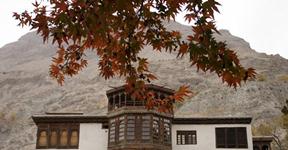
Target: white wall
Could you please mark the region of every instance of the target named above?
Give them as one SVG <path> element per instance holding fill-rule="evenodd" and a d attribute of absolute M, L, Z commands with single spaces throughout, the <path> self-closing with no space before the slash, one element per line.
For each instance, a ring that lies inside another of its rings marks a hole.
<path fill-rule="evenodd" d="M 232 124 L 222 125 L 180 125 L 176 124 L 178 125 L 172 125 L 172 150 L 253 150 L 252 139 L 251 125 L 236 124 L 230 125 Z M 248 148 L 235 149 L 231 148 L 216 148 L 215 129 L 217 127 L 246 127 L 248 144 Z M 195 145 L 177 145 L 177 141 L 176 136 L 177 136 L 176 131 L 178 130 L 196 130 L 197 138 L 197 144 Z"/>
<path fill-rule="evenodd" d="M 80 126 L 80 135 L 79 140 L 80 138 L 79 145 L 79 149 L 82 150 L 107 150 L 108 144 L 108 129 L 102 129 L 102 125 L 101 123 L 95 124 L 97 123 L 81 123 Z"/>

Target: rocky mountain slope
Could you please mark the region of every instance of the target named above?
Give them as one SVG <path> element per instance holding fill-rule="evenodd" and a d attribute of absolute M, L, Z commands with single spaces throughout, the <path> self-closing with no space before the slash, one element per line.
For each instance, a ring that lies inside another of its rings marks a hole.
<path fill-rule="evenodd" d="M 70 79 L 66 80 L 64 86 L 60 86 L 53 80 L 49 77 L 48 70 L 51 58 L 55 54 L 56 48 L 49 44 L 43 44 L 41 38 L 37 36 L 33 32 L 25 35 L 16 42 L 6 45 L 0 49 L 0 150 L 28 150 L 35 149 L 35 142 L 36 128 L 31 118 L 31 114 L 37 114 L 51 111 L 66 112 L 76 111 L 88 114 L 106 114 L 107 99 L 104 92 L 112 86 L 114 87 L 123 84 L 118 78 L 107 81 L 100 77 L 99 74 L 96 55 L 92 52 L 88 53 L 89 66 L 78 75 Z M 174 54 L 153 52 L 147 46 L 141 55 L 148 57 L 151 63 L 151 69 L 157 76 L 159 80 L 153 83 L 175 89 L 184 84 L 189 85 L 194 93 L 194 97 L 188 98 L 183 104 L 177 104 L 176 116 L 252 116 L 255 123 L 272 118 L 280 114 L 280 108 L 284 105 L 284 101 L 288 98 L 288 60 L 277 55 L 273 56 L 257 52 L 251 49 L 248 43 L 242 39 L 231 35 L 227 30 L 222 30 L 220 35 L 214 35 L 220 40 L 225 40 L 230 47 L 236 50 L 244 66 L 252 66 L 258 71 L 258 79 L 246 83 L 236 90 L 228 87 L 221 82 L 216 75 L 208 73 L 196 72 L 196 69 L 190 66 L 187 58 L 181 59 L 177 59 Z M 166 25 L 171 29 L 177 29 L 186 34 L 190 32 L 190 28 L 176 23 L 172 22 Z"/>

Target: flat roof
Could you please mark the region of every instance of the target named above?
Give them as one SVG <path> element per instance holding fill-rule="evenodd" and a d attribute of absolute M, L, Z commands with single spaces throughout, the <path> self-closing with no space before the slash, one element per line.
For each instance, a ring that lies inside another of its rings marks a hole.
<path fill-rule="evenodd" d="M 56 114 L 52 113 L 54 114 L 34 115 L 32 117 L 33 121 L 37 124 L 42 123 L 107 123 L 109 118 L 108 116 L 89 115 L 75 114 Z M 185 118 L 175 117 L 177 118 L 172 118 L 172 124 L 250 124 L 253 118 L 249 117 L 197 117 Z"/>
<path fill-rule="evenodd" d="M 173 124 L 250 124 L 252 120 L 252 117 L 197 117 L 185 118 L 175 117 L 172 121 Z"/>
<path fill-rule="evenodd" d="M 253 137 L 253 142 L 271 142 L 275 139 L 271 136 L 253 136 L 252 139 Z"/>
<path fill-rule="evenodd" d="M 88 115 L 82 115 L 78 114 L 74 115 L 55 114 L 47 115 L 48 114 L 44 115 L 33 115 L 32 117 L 33 121 L 37 124 L 42 123 L 107 123 L 108 121 L 108 120 L 107 116 Z"/>

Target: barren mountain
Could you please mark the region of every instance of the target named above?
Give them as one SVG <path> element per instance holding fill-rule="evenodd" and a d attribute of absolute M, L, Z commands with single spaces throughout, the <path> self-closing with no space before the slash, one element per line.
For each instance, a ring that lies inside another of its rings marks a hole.
<path fill-rule="evenodd" d="M 0 150 L 28 150 L 35 149 L 35 143 L 36 127 L 31 118 L 31 115 L 52 111 L 65 112 L 83 112 L 87 114 L 106 114 L 107 99 L 104 92 L 112 87 L 118 86 L 124 83 L 117 78 L 107 81 L 100 77 L 97 62 L 97 58 L 95 52 L 90 52 L 87 54 L 89 62 L 88 68 L 84 69 L 79 75 L 67 80 L 63 86 L 59 86 L 56 82 L 50 78 L 48 73 L 51 57 L 56 53 L 56 47 L 50 44 L 43 44 L 42 39 L 32 32 L 23 36 L 16 42 L 8 44 L 0 49 Z M 278 55 L 268 55 L 252 50 L 247 42 L 240 38 L 233 36 L 227 30 L 222 30 L 220 35 L 215 35 L 218 40 L 225 40 L 229 47 L 236 50 L 243 65 L 247 67 L 254 67 L 258 74 L 257 80 L 249 81 L 237 89 L 229 88 L 214 74 L 209 73 L 197 72 L 195 68 L 190 66 L 187 58 L 179 59 L 174 54 L 153 52 L 150 47 L 146 47 L 142 54 L 150 60 L 151 71 L 155 73 L 159 79 L 153 83 L 170 88 L 175 89 L 184 84 L 189 85 L 194 94 L 184 102 L 176 105 L 176 116 L 192 116 L 196 117 L 211 116 L 251 116 L 254 118 L 253 123 L 263 122 L 281 114 L 280 109 L 284 104 L 284 100 L 288 99 L 288 60 L 283 58 Z M 191 32 L 190 27 L 185 26 L 172 22 L 166 25 L 169 29 L 180 30 L 184 35 Z"/>

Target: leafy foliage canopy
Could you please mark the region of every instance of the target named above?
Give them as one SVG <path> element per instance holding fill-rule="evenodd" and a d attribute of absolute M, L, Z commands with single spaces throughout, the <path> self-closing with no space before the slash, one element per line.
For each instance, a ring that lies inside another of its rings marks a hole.
<path fill-rule="evenodd" d="M 217 6 L 220 4 L 214 0 L 47 0 L 48 4 L 43 3 L 44 0 L 37 0 L 33 3 L 34 9 L 32 12 L 14 13 L 14 18 L 20 21 L 19 25 L 27 25 L 36 30 L 42 36 L 44 41 L 48 41 L 48 37 L 52 38 L 52 41 L 58 43 L 58 49 L 57 54 L 53 59 L 50 69 L 51 76 L 56 79 L 62 85 L 66 75 L 71 76 L 75 75 L 82 69 L 87 66 L 87 61 L 84 56 L 87 49 L 91 49 L 96 52 L 100 59 L 99 63 L 100 73 L 105 79 L 109 79 L 115 76 L 125 77 L 126 83 L 127 91 L 132 93 L 136 98 L 143 99 L 152 99 L 155 97 L 144 88 L 146 83 L 156 79 L 155 75 L 149 71 L 149 67 L 147 59 L 138 55 L 145 45 L 151 45 L 155 51 L 167 51 L 171 52 L 176 51 L 179 57 L 186 55 L 190 55 L 190 62 L 192 66 L 196 66 L 198 70 L 214 72 L 225 82 L 230 86 L 236 87 L 240 85 L 242 81 L 255 77 L 255 72 L 253 68 L 247 68 L 242 67 L 235 52 L 226 47 L 226 43 L 216 41 L 212 34 L 217 31 L 214 20 L 214 13 L 219 12 Z M 194 24 L 190 27 L 194 34 L 182 38 L 180 33 L 176 30 L 172 31 L 167 30 L 163 24 L 163 21 L 175 20 L 175 16 L 181 12 L 186 13 L 185 20 Z M 158 101 L 147 103 L 152 107 L 161 104 L 156 104 L 159 102 L 164 106 L 173 100 L 182 101 L 184 96 L 188 95 L 189 91 L 187 86 L 182 86 L 175 94 L 164 101 Z"/>

